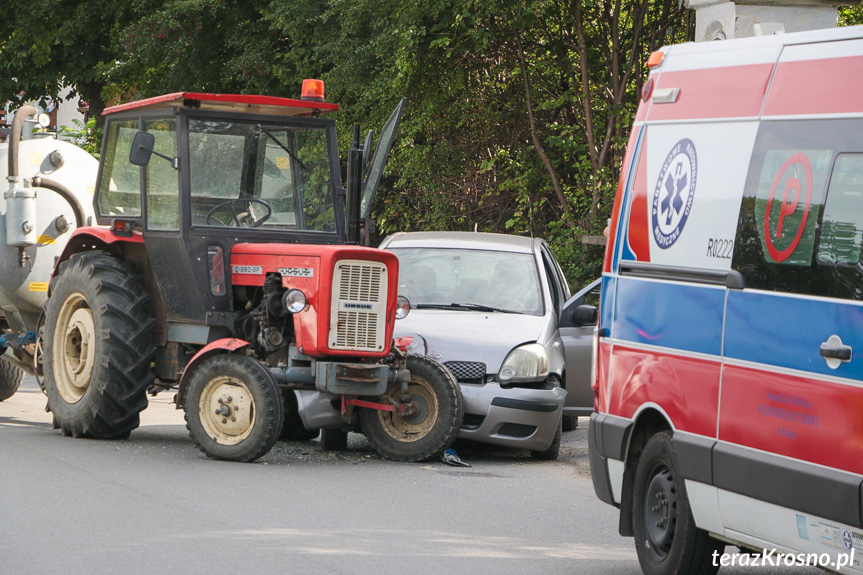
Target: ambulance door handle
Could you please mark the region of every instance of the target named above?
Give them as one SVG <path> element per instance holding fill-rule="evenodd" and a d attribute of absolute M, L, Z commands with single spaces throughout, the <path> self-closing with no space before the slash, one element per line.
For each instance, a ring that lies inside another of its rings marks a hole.
<path fill-rule="evenodd" d="M 849 362 L 852 358 L 852 347 L 844 345 L 841 339 L 838 335 L 834 334 L 829 337 L 827 341 L 822 343 L 820 347 L 820 354 L 826 361 L 829 368 L 833 369 L 837 369 L 842 362 Z"/>
<path fill-rule="evenodd" d="M 825 358 L 838 359 L 842 361 L 850 361 L 852 354 L 852 348 L 848 346 L 830 347 L 823 343 L 820 348 L 820 355 Z"/>

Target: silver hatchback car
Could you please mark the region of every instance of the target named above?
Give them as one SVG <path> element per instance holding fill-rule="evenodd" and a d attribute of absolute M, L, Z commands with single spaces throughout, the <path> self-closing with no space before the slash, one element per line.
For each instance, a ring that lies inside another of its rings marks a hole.
<path fill-rule="evenodd" d="M 578 415 L 590 415 L 594 399 L 589 380 L 593 331 L 597 308 L 589 303 L 592 290 L 583 290 L 571 299 L 568 285 L 558 264 L 544 240 L 509 235 L 462 232 L 421 232 L 394 234 L 385 238 L 380 247 L 393 251 L 400 259 L 399 292 L 412 303 L 409 315 L 395 324 L 396 336 L 413 338 L 407 350 L 439 360 L 457 377 L 464 397 L 465 415 L 458 437 L 487 443 L 527 449 L 535 459 L 554 459 L 558 456 L 561 430 L 575 428 Z"/>
<path fill-rule="evenodd" d="M 410 314 L 395 323 L 395 337 L 410 338 L 408 352 L 425 355 L 444 363 L 459 381 L 464 400 L 464 417 L 458 437 L 486 443 L 530 450 L 532 458 L 555 459 L 559 452 L 561 430 L 575 429 L 579 416 L 593 412 L 593 391 L 590 387 L 594 328 L 596 324 L 599 280 L 593 282 L 571 297 L 564 275 L 544 240 L 498 234 L 459 232 L 416 232 L 387 236 L 379 247 L 391 250 L 399 257 L 399 292 L 411 301 Z M 345 449 L 348 431 L 356 426 L 342 420 L 338 399 L 326 393 L 297 391 L 297 414 L 306 430 L 322 429 L 321 442 L 326 449 Z"/>

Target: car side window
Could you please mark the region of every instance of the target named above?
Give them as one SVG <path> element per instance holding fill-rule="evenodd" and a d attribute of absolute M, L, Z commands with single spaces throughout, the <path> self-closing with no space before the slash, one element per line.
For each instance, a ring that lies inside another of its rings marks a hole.
<path fill-rule="evenodd" d="M 556 312 L 559 313 L 565 300 L 565 294 L 556 270 L 556 266 L 547 251 L 543 248 L 542 253 L 543 265 L 547 281 L 550 287 L 553 305 Z"/>

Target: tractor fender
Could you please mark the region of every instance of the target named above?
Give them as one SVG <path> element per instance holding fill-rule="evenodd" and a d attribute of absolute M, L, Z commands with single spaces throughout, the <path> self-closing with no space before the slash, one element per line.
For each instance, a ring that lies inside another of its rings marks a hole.
<path fill-rule="evenodd" d="M 102 249 L 108 251 L 117 251 L 110 248 L 115 244 L 121 246 L 125 244 L 144 244 L 142 233 L 137 231 L 127 235 L 118 234 L 110 228 L 91 226 L 79 227 L 73 231 L 67 244 L 59 258 L 55 261 L 54 268 L 55 273 L 60 264 L 74 254 L 95 249 Z"/>
<path fill-rule="evenodd" d="M 250 345 L 247 341 L 235 338 L 223 338 L 210 343 L 198 351 L 188 363 L 180 378 L 178 386 L 178 391 L 175 402 L 178 410 L 183 408 L 186 385 L 189 379 L 201 362 L 210 357 L 225 352 L 229 353 Z"/>

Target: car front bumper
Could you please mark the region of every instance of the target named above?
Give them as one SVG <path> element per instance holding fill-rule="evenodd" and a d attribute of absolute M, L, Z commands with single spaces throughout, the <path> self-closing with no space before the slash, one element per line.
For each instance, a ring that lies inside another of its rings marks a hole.
<path fill-rule="evenodd" d="M 480 385 L 464 383 L 460 385 L 464 401 L 464 418 L 458 437 L 474 441 L 510 447 L 541 451 L 549 448 L 556 432 L 562 413 L 566 391 L 559 387 L 548 389 L 504 388 L 494 381 Z"/>

